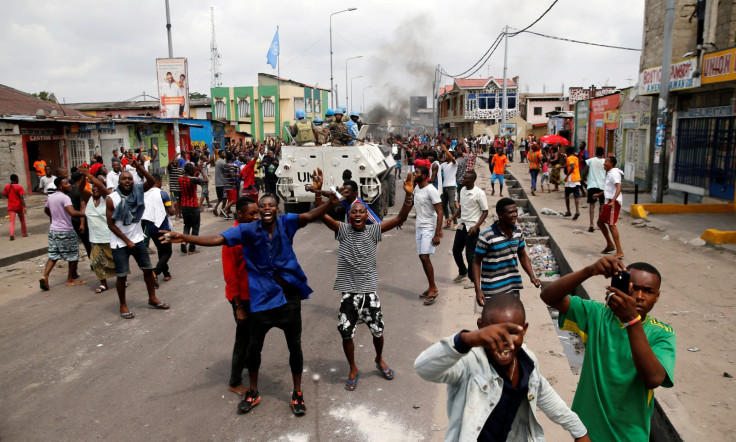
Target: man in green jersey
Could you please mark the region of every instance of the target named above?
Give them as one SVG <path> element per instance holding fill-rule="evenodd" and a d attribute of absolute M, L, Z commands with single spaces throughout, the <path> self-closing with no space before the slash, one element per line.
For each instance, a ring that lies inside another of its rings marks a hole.
<path fill-rule="evenodd" d="M 607 255 L 592 265 L 558 279 L 542 291 L 541 298 L 545 303 L 559 311 L 559 328 L 579 333 L 586 346 L 584 362 L 572 407 L 588 429 L 592 441 L 648 441 L 653 410 L 653 390 L 660 386 L 668 388 L 673 386 L 675 358 L 675 335 L 672 328 L 648 315 L 660 297 L 661 274 L 648 263 L 635 263 L 628 266 L 630 281 L 627 293 L 613 287 L 607 287 L 607 304 L 592 300 L 585 300 L 568 294 L 590 277 L 600 275 L 611 277 L 625 270 L 621 261 Z"/>

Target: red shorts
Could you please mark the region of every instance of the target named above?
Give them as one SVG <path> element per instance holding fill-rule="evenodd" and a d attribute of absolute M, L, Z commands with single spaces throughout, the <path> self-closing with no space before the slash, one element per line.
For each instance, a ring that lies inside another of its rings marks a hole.
<path fill-rule="evenodd" d="M 616 201 L 613 208 L 608 203 L 604 204 L 598 220 L 608 225 L 612 226 L 616 225 L 620 212 L 621 204 Z"/>
<path fill-rule="evenodd" d="M 230 203 L 234 203 L 237 201 L 238 197 L 238 193 L 237 189 L 228 189 L 227 191 L 226 189 L 227 198 L 227 202 Z"/>

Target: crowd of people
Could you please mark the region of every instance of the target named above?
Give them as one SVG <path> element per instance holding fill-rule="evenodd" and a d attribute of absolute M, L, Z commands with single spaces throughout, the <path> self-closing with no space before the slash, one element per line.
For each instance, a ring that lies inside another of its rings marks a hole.
<path fill-rule="evenodd" d="M 94 163 L 53 171 L 43 164 L 38 186 L 48 197 L 44 209 L 50 220 L 48 261 L 39 283 L 42 290 L 50 290 L 50 275 L 58 259 L 69 262 L 66 286 L 83 285 L 77 266 L 81 241 L 96 277 L 96 294 L 109 290 L 108 279 L 114 278 L 123 320 L 136 317 L 125 301 L 131 256 L 143 273 L 150 307 L 165 310 L 171 306 L 155 294 L 161 282 L 171 280 L 172 244 L 179 244 L 183 256 L 199 253 L 196 246 L 221 247 L 226 300 L 231 304 L 236 328 L 228 390 L 242 396 L 237 412 L 246 414 L 262 401 L 257 381 L 265 337 L 272 328 L 280 328 L 286 338 L 293 389 L 290 405 L 295 416 L 307 413 L 301 385 L 303 367 L 301 302 L 313 293 L 294 251 L 295 232 L 320 219 L 339 243 L 333 289 L 341 294 L 337 309 L 337 327 L 349 369 L 343 388 L 355 392 L 361 375 L 353 340 L 357 324 L 365 323 L 374 339 L 375 367 L 386 381 L 394 380 L 395 372 L 384 359 L 384 322 L 377 275 L 378 245 L 384 232 L 402 226 L 414 208 L 417 253 L 427 286 L 418 298 L 426 306 L 434 305 L 440 295 L 431 258 L 447 230 L 456 232 L 451 249 L 458 273 L 453 281 L 475 291 L 475 302 L 483 309 L 475 331 L 463 330 L 429 347 L 416 358 L 415 370 L 426 381 L 447 383 L 449 426 L 445 440 L 540 440 L 543 435 L 536 408 L 567 430 L 575 440 L 646 440 L 653 408 L 650 392 L 658 386 L 672 387 L 675 353 L 673 329 L 648 315 L 660 297 L 661 274 L 648 263 L 625 264 L 616 225 L 621 202 L 621 175 L 614 157 L 604 158 L 600 148 L 594 158 L 586 158 L 584 144 L 579 151 L 557 145 L 547 146 L 531 135 L 519 143 L 520 162 L 529 162 L 532 195 L 536 195 L 538 175 L 551 194 L 564 182 L 568 217 L 573 196 L 578 220 L 580 192 L 588 197 L 592 231 L 598 201 L 597 223 L 607 240 L 603 253 L 617 252 L 555 281 L 540 292 L 542 300 L 560 312 L 559 327 L 580 333 L 586 345 L 585 361 L 572 408 L 568 407 L 541 374 L 536 356 L 523 342 L 528 327 L 521 294 L 524 285 L 519 266 L 535 288 L 542 286 L 527 255 L 525 237 L 517 222 L 519 210 L 514 199 L 503 196 L 504 175 L 516 152 L 500 137 L 455 138 L 444 136 L 388 137 L 382 142 L 392 146 L 397 178 L 402 178 L 405 197 L 395 217 L 382 220 L 360 199 L 359 186 L 347 175 L 339 189 L 325 190 L 322 170 L 314 170 L 308 190 L 315 193 L 314 208 L 306 213 L 280 215 L 276 173 L 283 139 L 229 143 L 213 155 L 205 148 L 169 160 L 167 193 L 161 176 L 147 170 L 158 151 L 115 151 L 108 170 L 100 156 Z M 594 276 L 615 277 L 627 276 L 627 284 L 607 286 L 605 303 L 568 296 L 585 280 Z M 10 234 L 14 239 L 14 219 L 18 216 L 25 237 L 23 188 L 14 174 L 5 189 L 11 221 Z M 492 197 L 499 183 L 493 223 L 483 230 L 491 205 L 483 189 L 477 185 L 479 158 L 487 152 Z M 217 235 L 200 236 L 200 214 L 211 207 L 213 215 L 233 219 L 233 226 Z M 302 145 L 317 144 L 323 131 L 297 118 L 294 141 Z M 215 199 L 209 201 L 210 166 L 214 166 Z M 329 125 L 339 124 L 344 110 L 338 109 Z M 154 266 L 148 241 L 153 241 L 158 259 Z M 635 409 L 635 413 L 619 413 L 623 406 Z M 172 221 L 182 220 L 181 234 Z M 247 388 L 242 379 L 248 369 Z"/>

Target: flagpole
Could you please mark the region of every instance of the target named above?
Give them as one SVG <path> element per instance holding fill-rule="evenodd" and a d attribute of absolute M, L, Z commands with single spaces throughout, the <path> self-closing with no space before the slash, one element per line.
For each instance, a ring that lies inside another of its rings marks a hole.
<path fill-rule="evenodd" d="M 278 126 L 277 137 L 282 137 L 282 124 L 281 120 L 280 93 L 280 38 L 279 40 L 279 50 L 277 54 L 277 96 L 278 110 L 279 108 L 278 115 Z M 279 27 L 277 24 L 277 32 L 278 34 Z"/>

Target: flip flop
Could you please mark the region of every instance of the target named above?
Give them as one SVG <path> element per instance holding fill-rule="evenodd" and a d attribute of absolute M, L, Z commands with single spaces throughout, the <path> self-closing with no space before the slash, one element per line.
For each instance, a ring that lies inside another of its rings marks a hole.
<path fill-rule="evenodd" d="M 40 288 L 44 291 L 49 291 L 50 289 L 48 281 L 49 280 L 45 277 L 43 277 L 39 279 Z"/>
<path fill-rule="evenodd" d="M 424 303 L 425 306 L 429 306 L 435 303 L 437 296 L 438 298 L 439 293 L 439 291 L 437 294 L 432 296 L 428 295 Z"/>
<path fill-rule="evenodd" d="M 163 309 L 165 310 L 170 308 L 170 305 L 165 302 L 166 301 L 161 301 L 159 304 L 151 303 L 149 301 L 148 305 L 153 308 L 158 309 Z"/>
<path fill-rule="evenodd" d="M 86 284 L 86 281 L 74 281 L 72 282 L 68 282 L 64 285 L 69 286 L 78 286 Z"/>
<path fill-rule="evenodd" d="M 120 313 L 120 316 L 124 319 L 133 319 L 135 316 L 133 312 L 127 312 L 125 313 Z"/>
<path fill-rule="evenodd" d="M 603 248 L 605 249 L 600 252 L 603 254 L 608 254 L 616 250 L 615 248 Z"/>
<path fill-rule="evenodd" d="M 391 367 L 387 365 L 387 367 L 386 372 L 382 370 L 379 364 L 376 364 L 376 368 L 380 371 L 382 372 L 383 376 L 386 380 L 392 380 L 394 377 L 394 372 L 391 368 Z"/>
<path fill-rule="evenodd" d="M 420 300 L 421 299 L 429 297 L 428 296 L 429 290 L 424 291 L 421 295 L 419 295 Z"/>
<path fill-rule="evenodd" d="M 588 230 L 588 232 L 593 232 L 595 231 L 594 227 L 589 227 Z"/>
<path fill-rule="evenodd" d="M 105 286 L 104 285 L 100 285 L 95 289 L 95 293 L 99 293 L 98 294 L 103 292 L 108 289 Z"/>
<path fill-rule="evenodd" d="M 348 391 L 353 391 L 357 388 L 357 384 L 359 379 L 360 374 L 359 370 L 355 378 L 352 382 L 349 378 L 346 381 L 346 385 L 343 387 Z"/>

